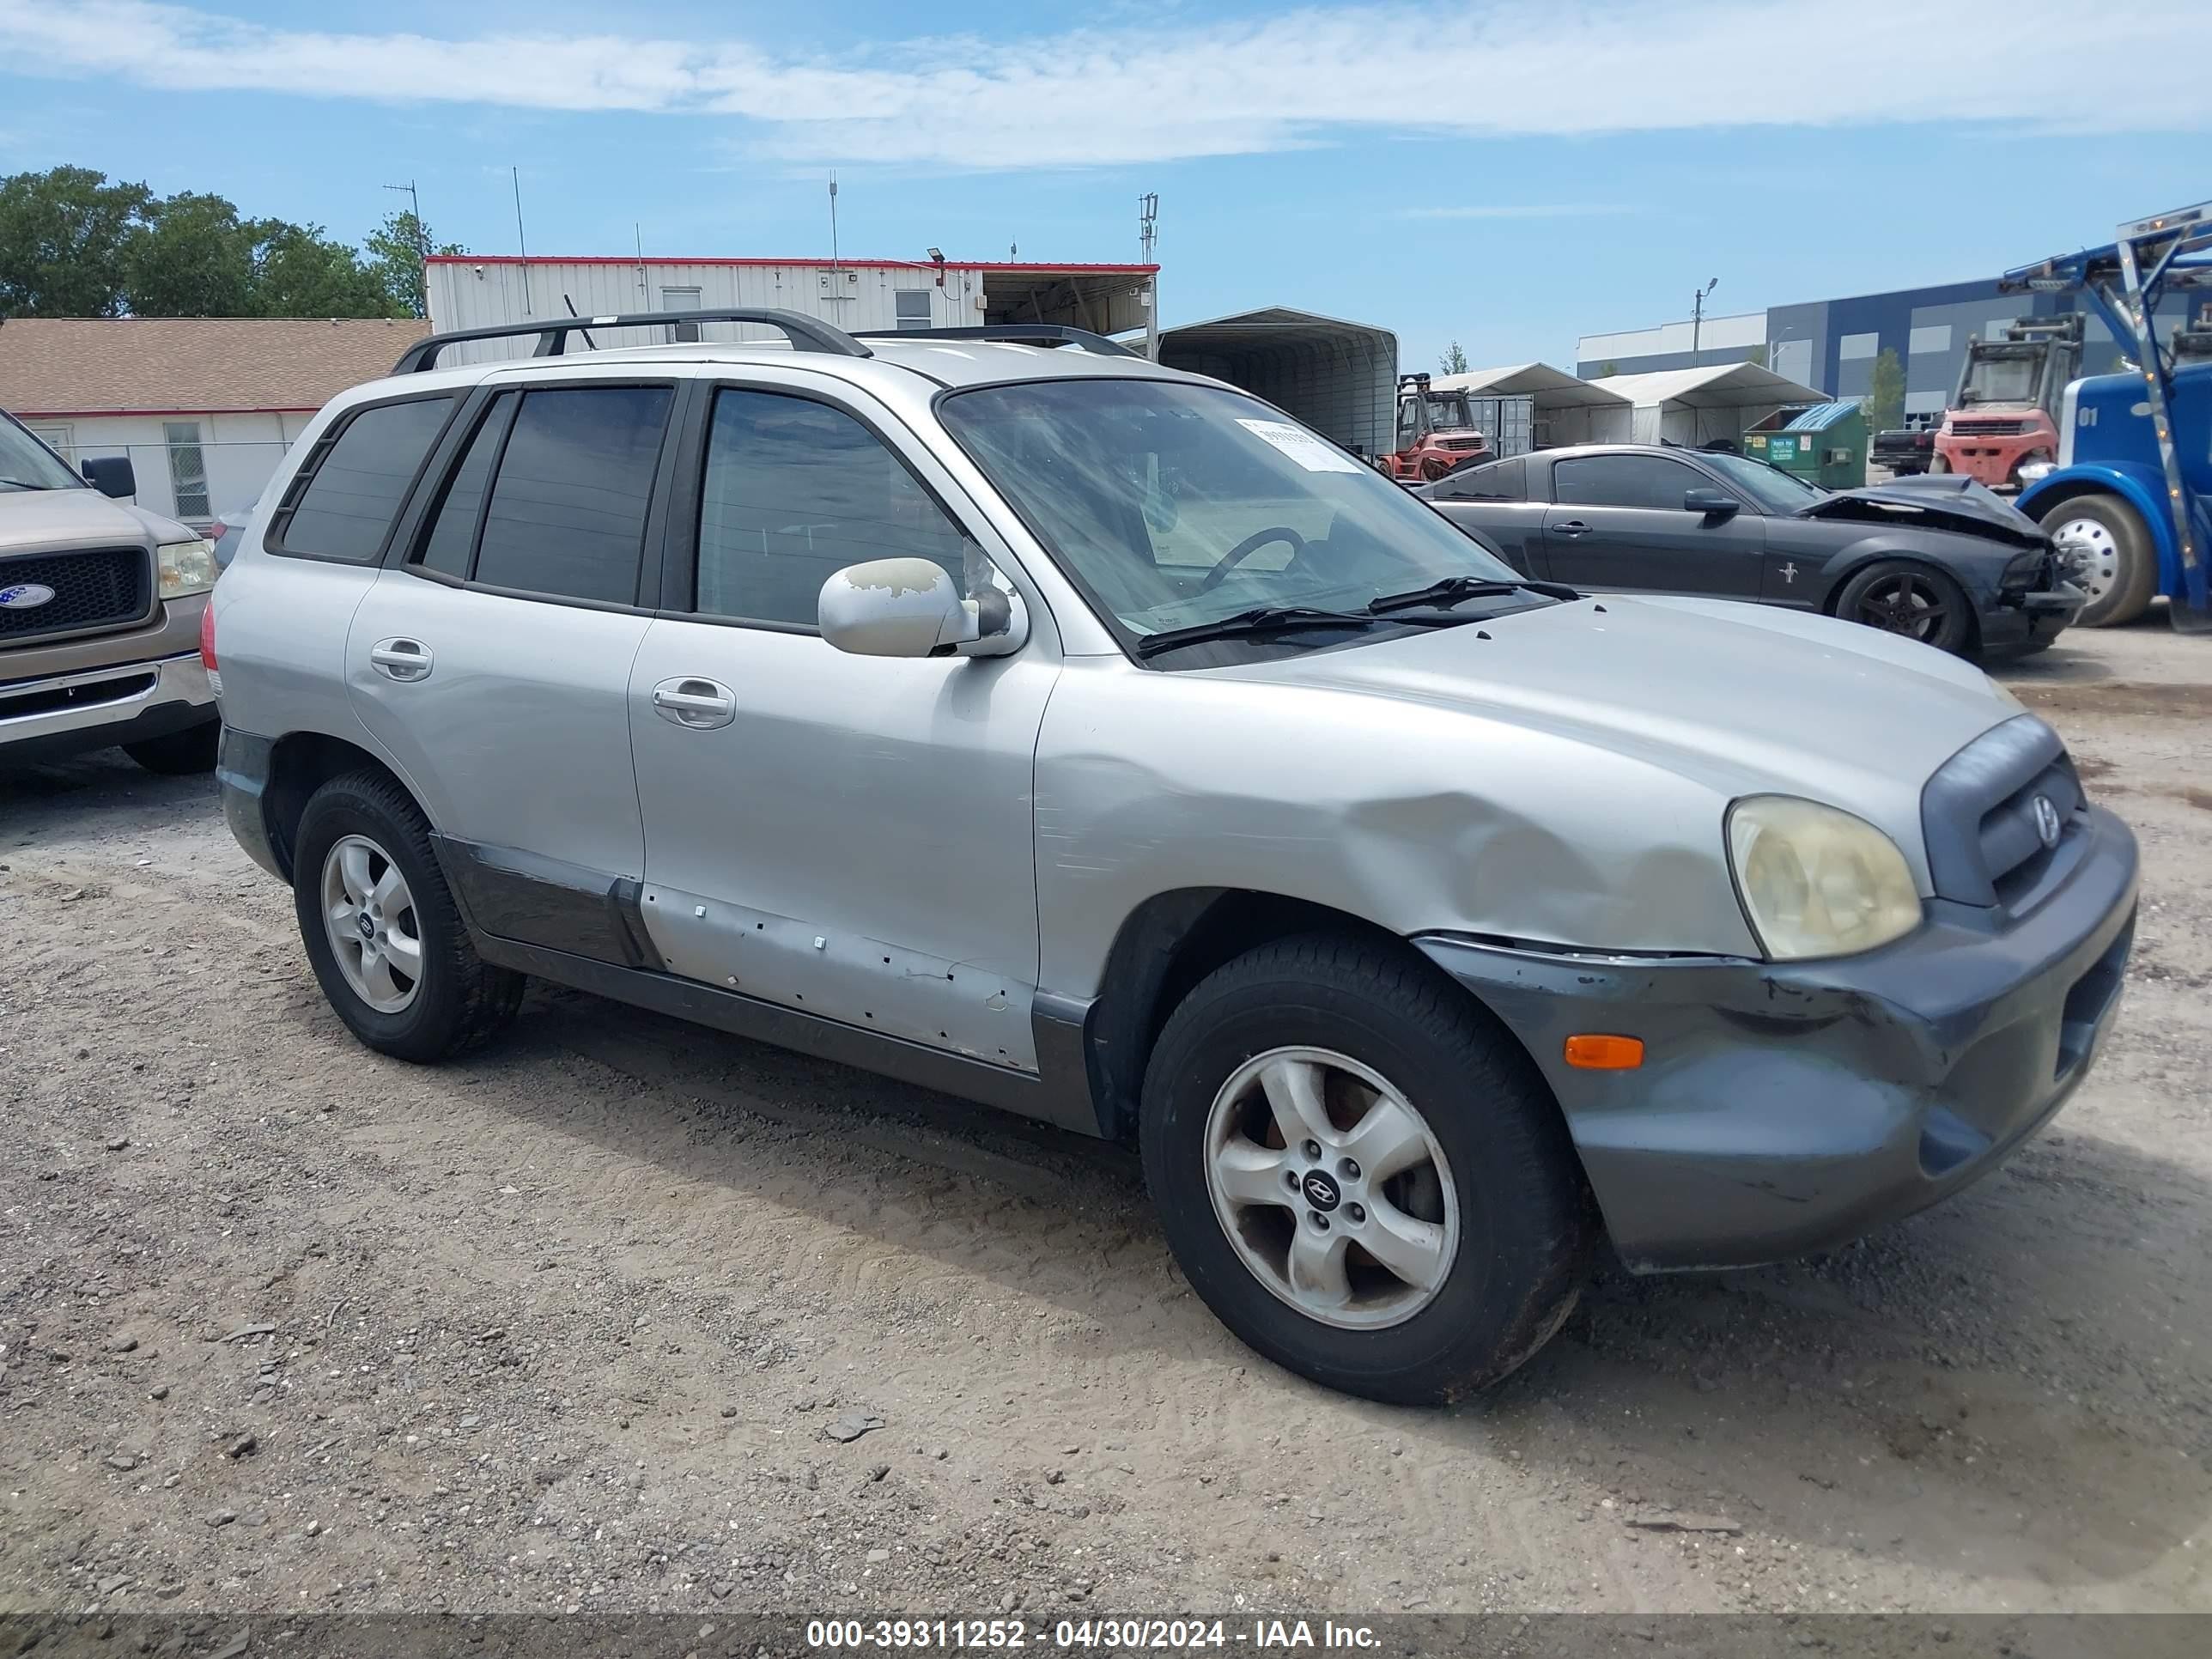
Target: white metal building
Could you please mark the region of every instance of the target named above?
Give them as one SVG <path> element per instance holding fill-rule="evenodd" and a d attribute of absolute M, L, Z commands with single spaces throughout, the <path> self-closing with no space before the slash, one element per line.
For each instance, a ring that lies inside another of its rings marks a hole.
<path fill-rule="evenodd" d="M 1589 383 L 1594 388 L 1619 396 L 1632 405 L 1627 441 L 1642 443 L 1668 441 L 1695 447 L 1717 440 L 1736 440 L 1757 421 L 1783 406 L 1828 401 L 1818 390 L 1750 363 L 1741 362 L 1599 378 Z"/>
<path fill-rule="evenodd" d="M 1147 327 L 1152 313 L 1156 264 L 1067 264 L 731 258 L 648 258 L 453 255 L 430 257 L 426 270 L 429 317 L 439 332 L 544 319 L 696 309 L 770 307 L 798 311 L 853 332 L 1025 322 L 1058 323 L 1109 335 Z M 453 348 L 441 360 L 447 363 L 526 355 L 532 343 L 526 340 Z M 781 340 L 780 335 L 746 325 L 708 324 L 698 333 L 708 339 Z M 601 346 L 654 343 L 658 330 L 596 331 L 592 338 Z"/>
<path fill-rule="evenodd" d="M 1162 331 L 1159 359 L 1165 365 L 1229 381 L 1261 397 L 1353 452 L 1370 457 L 1386 452 L 1394 444 L 1398 341 L 1388 330 L 1284 307 L 1268 307 Z"/>
<path fill-rule="evenodd" d="M 1462 390 L 1474 398 L 1505 403 L 1509 399 L 1524 400 L 1529 411 L 1526 435 L 1503 426 L 1492 434 L 1496 453 L 1508 456 L 1528 450 L 1589 442 L 1627 441 L 1630 434 L 1632 404 L 1626 396 L 1594 385 L 1543 362 L 1531 362 L 1432 377 L 1432 390 Z"/>

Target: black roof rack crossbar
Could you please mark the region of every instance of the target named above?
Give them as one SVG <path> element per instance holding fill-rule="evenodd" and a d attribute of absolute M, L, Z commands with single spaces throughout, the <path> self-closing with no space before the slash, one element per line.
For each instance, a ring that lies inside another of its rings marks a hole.
<path fill-rule="evenodd" d="M 459 343 L 536 336 L 535 356 L 562 356 L 569 335 L 593 329 L 708 323 L 753 324 L 781 331 L 794 349 L 858 357 L 872 356 L 870 348 L 835 325 L 787 309 L 755 307 L 677 311 L 535 319 L 513 324 L 432 334 L 408 348 L 393 368 L 395 375 L 425 371 L 434 368 L 444 349 Z"/>
<path fill-rule="evenodd" d="M 1091 331 L 1056 324 L 1004 324 L 977 325 L 856 331 L 856 338 L 964 340 L 1052 345 L 1073 345 L 1097 355 L 1136 356 L 1142 355 L 1117 342 Z"/>

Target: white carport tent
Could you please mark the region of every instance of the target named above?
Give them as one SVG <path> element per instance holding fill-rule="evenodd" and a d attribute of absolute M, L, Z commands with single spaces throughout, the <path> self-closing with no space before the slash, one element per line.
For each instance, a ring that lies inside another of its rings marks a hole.
<path fill-rule="evenodd" d="M 1284 307 L 1267 307 L 1164 330 L 1159 337 L 1159 360 L 1167 366 L 1220 379 L 1253 392 L 1350 449 L 1369 458 L 1387 451 L 1394 443 L 1398 354 L 1396 337 L 1390 331 Z"/>
<path fill-rule="evenodd" d="M 1759 420 L 1780 407 L 1830 402 L 1826 393 L 1753 364 L 1745 362 L 1609 376 L 1591 380 L 1589 386 L 1623 397 L 1632 405 L 1630 441 L 1649 444 L 1666 441 L 1694 447 L 1717 440 L 1735 440 Z"/>
<path fill-rule="evenodd" d="M 1540 362 L 1535 362 L 1433 377 L 1431 389 L 1466 391 L 1471 397 L 1496 398 L 1526 396 L 1533 404 L 1535 447 L 1542 448 L 1581 443 L 1629 441 L 1632 408 L 1630 398 Z"/>

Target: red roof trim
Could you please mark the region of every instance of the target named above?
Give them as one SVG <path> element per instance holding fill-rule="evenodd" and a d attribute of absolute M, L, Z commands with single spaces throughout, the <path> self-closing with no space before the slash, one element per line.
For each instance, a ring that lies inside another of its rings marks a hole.
<path fill-rule="evenodd" d="M 933 270 L 937 268 L 933 261 L 814 258 L 798 258 L 712 257 L 693 258 L 605 256 L 578 257 L 432 254 L 426 263 L 447 264 L 553 265 L 769 267 L 838 268 L 864 270 Z M 1052 263 L 946 260 L 945 268 L 952 270 L 1000 271 L 1013 274 L 1095 274 L 1156 275 L 1161 268 L 1158 264 Z"/>
<path fill-rule="evenodd" d="M 192 416 L 255 413 L 311 415 L 319 412 L 319 405 L 197 407 L 184 409 L 58 410 L 12 409 L 9 412 L 20 420 L 35 420 Z"/>

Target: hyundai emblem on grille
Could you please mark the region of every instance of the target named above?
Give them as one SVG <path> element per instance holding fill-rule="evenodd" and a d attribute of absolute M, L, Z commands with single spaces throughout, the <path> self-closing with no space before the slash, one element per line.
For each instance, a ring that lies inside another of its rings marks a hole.
<path fill-rule="evenodd" d="M 2038 834 L 2044 848 L 2054 847 L 2059 840 L 2062 828 L 2059 812 L 2047 796 L 2039 795 L 2033 799 L 2033 808 Z"/>
<path fill-rule="evenodd" d="M 45 605 L 55 598 L 55 590 L 41 584 L 29 583 L 15 585 L 0 589 L 0 608 L 13 610 L 31 610 Z"/>

